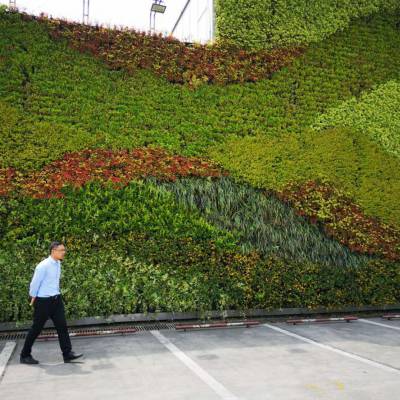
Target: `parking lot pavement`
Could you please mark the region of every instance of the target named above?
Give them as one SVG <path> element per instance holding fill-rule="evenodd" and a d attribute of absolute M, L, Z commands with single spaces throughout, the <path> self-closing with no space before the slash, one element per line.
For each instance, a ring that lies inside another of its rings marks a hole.
<path fill-rule="evenodd" d="M 19 365 L 19 353 L 23 343 L 18 341 L 0 382 L 0 396 L 2 400 L 14 400 L 30 398 L 47 400 L 54 399 L 108 399 L 119 400 L 137 398 L 142 400 L 159 399 L 167 400 L 171 399 L 280 400 L 332 399 L 357 400 L 397 400 L 400 389 L 400 320 L 386 321 L 379 318 L 370 318 L 347 323 L 289 325 L 284 322 L 263 324 L 257 327 L 203 330 L 180 332 L 169 330 L 142 332 L 125 336 L 82 338 L 72 338 L 74 350 L 86 354 L 80 363 L 63 364 L 58 341 L 35 342 L 32 355 L 41 361 L 38 366 Z M 0 342 L 0 351 L 4 350 L 4 343 Z"/>
<path fill-rule="evenodd" d="M 5 373 L 8 362 L 11 357 L 16 346 L 16 343 L 11 341 L 7 341 L 7 342 L 0 343 L 0 383 L 2 378 Z"/>

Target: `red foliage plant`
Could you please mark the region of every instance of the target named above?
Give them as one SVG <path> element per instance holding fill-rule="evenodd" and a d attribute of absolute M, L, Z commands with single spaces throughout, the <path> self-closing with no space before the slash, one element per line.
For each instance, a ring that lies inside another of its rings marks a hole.
<path fill-rule="evenodd" d="M 15 184 L 15 179 L 17 174 L 14 168 L 0 168 L 0 196 L 5 196 L 9 194 L 13 189 Z"/>
<path fill-rule="evenodd" d="M 34 172 L 25 178 L 21 185 L 23 193 L 38 198 L 62 197 L 62 188 L 68 185 L 80 187 L 91 181 L 110 182 L 116 187 L 127 185 L 131 180 L 147 178 L 151 176 L 163 181 L 173 181 L 180 177 L 219 177 L 227 174 L 210 162 L 194 157 L 186 157 L 170 154 L 165 150 L 157 148 L 138 148 L 131 150 L 120 150 L 116 151 L 101 149 L 89 149 L 79 152 L 68 153 L 62 159 L 51 163 L 39 171 Z"/>
<path fill-rule="evenodd" d="M 298 214 L 307 218 L 310 222 L 315 224 L 320 223 L 326 234 L 348 247 L 350 250 L 370 255 L 378 255 L 391 260 L 400 260 L 400 231 L 394 227 L 383 223 L 377 219 L 364 214 L 361 208 L 352 201 L 349 196 L 339 190 L 332 184 L 325 182 L 308 181 L 303 183 L 291 183 L 282 191 L 278 195 L 280 199 L 292 205 Z"/>
<path fill-rule="evenodd" d="M 65 39 L 72 48 L 82 52 L 88 52 L 104 61 L 112 69 L 122 69 L 131 73 L 138 69 L 147 69 L 161 76 L 174 83 L 185 83 L 192 87 L 196 87 L 201 83 L 210 83 L 225 84 L 233 82 L 252 82 L 268 77 L 274 72 L 287 65 L 295 58 L 304 53 L 304 48 L 296 47 L 257 51 L 245 50 L 231 43 L 217 42 L 211 45 L 189 44 L 180 41 L 172 37 L 163 37 L 159 35 L 152 35 L 130 29 L 113 29 L 100 26 L 92 26 L 56 19 L 50 19 L 43 15 L 38 17 L 25 14 L 21 14 L 25 20 L 36 20 L 46 26 L 52 38 L 57 39 Z"/>

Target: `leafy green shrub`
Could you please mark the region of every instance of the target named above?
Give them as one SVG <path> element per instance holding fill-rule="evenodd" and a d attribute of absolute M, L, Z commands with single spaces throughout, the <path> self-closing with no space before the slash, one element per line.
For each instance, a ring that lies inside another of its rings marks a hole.
<path fill-rule="evenodd" d="M 213 239 L 220 243 L 234 244 L 235 240 L 231 234 L 218 230 L 202 219 L 198 213 L 182 210 L 174 201 L 172 194 L 160 188 L 141 182 L 133 182 L 119 190 L 102 186 L 98 183 L 93 183 L 79 189 L 64 188 L 64 198 L 40 199 L 34 199 L 29 197 L 1 198 L 1 208 L 5 214 L 3 217 L 5 232 L 2 243 L 7 244 L 16 242 L 22 245 L 50 241 L 54 238 L 60 238 L 68 243 L 80 238 L 92 242 L 96 242 L 100 235 L 105 235 L 109 240 L 133 232 L 142 232 L 163 237 L 194 237 L 200 239 Z"/>
<path fill-rule="evenodd" d="M 189 267 L 184 263 L 178 267 L 165 264 L 143 263 L 121 251 L 119 244 L 109 246 L 93 249 L 83 247 L 69 251 L 63 265 L 62 292 L 65 298 L 67 318 L 124 313 L 174 311 L 201 311 L 204 315 L 207 310 L 215 309 L 223 311 L 228 309 L 247 310 L 252 308 L 313 307 L 324 306 L 329 307 L 395 304 L 400 300 L 400 269 L 398 264 L 377 260 L 352 268 L 341 268 L 298 263 L 271 257 L 263 260 L 256 253 L 241 255 L 233 252 L 203 247 L 202 253 Z M 31 319 L 31 312 L 27 296 L 28 288 L 35 264 L 47 255 L 37 251 L 35 247 L 25 248 L 10 247 L 6 250 L 0 247 L 0 280 L 2 287 L 0 294 L 0 321 L 19 321 Z M 181 253 L 186 250 L 180 248 Z"/>
<path fill-rule="evenodd" d="M 77 318 L 92 315 L 108 315 L 118 313 L 198 310 L 211 307 L 211 298 L 203 277 L 199 272 L 186 270 L 174 271 L 167 266 L 153 265 L 137 262 L 134 257 L 126 257 L 115 249 L 104 250 L 91 253 L 71 251 L 68 255 L 68 259 L 63 265 L 63 271 L 62 292 L 65 299 L 67 315 L 72 318 Z M 27 290 L 33 271 L 34 266 L 40 258 L 35 261 L 27 256 L 26 252 L 17 251 L 5 252 L 0 249 L 0 276 L 2 284 L 2 289 L 0 295 L 0 321 L 21 320 L 30 318 L 30 311 L 27 299 Z"/>
<path fill-rule="evenodd" d="M 83 149 L 89 147 L 95 146 L 99 137 L 88 132 L 81 128 L 55 121 L 44 121 L 36 115 L 32 115 L 24 116 L 23 110 L 19 107 L 13 107 L 4 102 L 0 101 L 0 165 L 9 166 L 17 166 L 21 169 L 26 170 L 32 169 L 49 161 L 59 158 L 66 152 Z"/>

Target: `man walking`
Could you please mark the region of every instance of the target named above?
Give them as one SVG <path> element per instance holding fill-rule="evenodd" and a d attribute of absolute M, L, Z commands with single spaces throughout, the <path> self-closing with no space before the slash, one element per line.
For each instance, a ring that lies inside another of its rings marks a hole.
<path fill-rule="evenodd" d="M 57 331 L 60 346 L 63 356 L 64 362 L 69 362 L 82 356 L 84 354 L 77 354 L 73 352 L 66 322 L 63 301 L 60 293 L 59 284 L 61 272 L 61 262 L 64 258 L 66 250 L 64 245 L 60 242 L 52 242 L 50 246 L 50 256 L 39 263 L 36 267 L 30 286 L 31 305 L 33 305 L 34 309 L 33 325 L 29 331 L 20 355 L 20 362 L 27 364 L 36 364 L 40 363 L 31 356 L 32 345 L 42 330 L 48 318 L 51 318 Z"/>

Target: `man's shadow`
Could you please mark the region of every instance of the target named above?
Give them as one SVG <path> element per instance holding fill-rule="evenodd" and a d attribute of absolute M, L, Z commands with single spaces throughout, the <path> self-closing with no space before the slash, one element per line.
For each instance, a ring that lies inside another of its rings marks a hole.
<path fill-rule="evenodd" d="M 76 361 L 68 363 L 64 363 L 63 361 L 58 363 L 41 363 L 37 366 L 44 370 L 46 374 L 56 376 L 64 376 L 73 374 L 82 375 L 86 375 L 91 374 L 91 371 L 86 371 L 82 370 L 81 364 L 84 364 L 84 361 Z"/>

